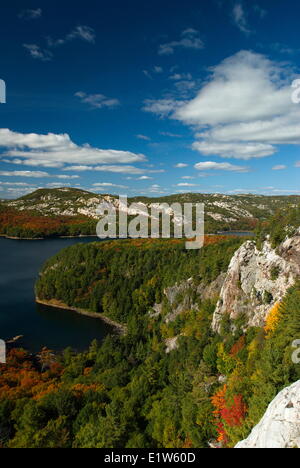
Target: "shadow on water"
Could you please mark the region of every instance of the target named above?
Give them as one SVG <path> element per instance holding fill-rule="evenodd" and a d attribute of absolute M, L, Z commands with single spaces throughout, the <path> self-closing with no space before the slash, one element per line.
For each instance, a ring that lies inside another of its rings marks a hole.
<path fill-rule="evenodd" d="M 47 259 L 66 247 L 79 243 L 87 243 L 96 241 L 96 238 L 75 239 L 55 239 L 39 241 L 18 241 L 0 238 L 0 338 L 7 339 L 23 334 L 24 338 L 20 341 L 21 345 L 35 352 L 46 346 L 56 351 L 61 350 L 69 346 L 77 350 L 86 350 L 93 339 L 100 341 L 109 333 L 115 330 L 101 320 L 82 316 L 71 311 L 53 308 L 36 304 L 34 296 L 34 285 L 43 264 Z"/>

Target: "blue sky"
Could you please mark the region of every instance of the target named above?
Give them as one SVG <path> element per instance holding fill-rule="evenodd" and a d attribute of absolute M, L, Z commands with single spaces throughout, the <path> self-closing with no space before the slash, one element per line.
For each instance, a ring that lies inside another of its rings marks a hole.
<path fill-rule="evenodd" d="M 292 82 L 299 77 L 300 50 L 298 37 L 300 6 L 291 1 L 186 0 L 182 1 L 154 0 L 148 4 L 136 0 L 103 2 L 89 0 L 71 6 L 69 1 L 13 1 L 1 6 L 0 52 L 1 56 L 0 79 L 5 80 L 7 88 L 7 103 L 0 105 L 0 198 L 15 198 L 40 187 L 74 186 L 101 193 L 157 196 L 180 192 L 202 192 L 282 194 L 300 193 L 299 181 L 300 167 L 300 105 L 292 102 Z"/>

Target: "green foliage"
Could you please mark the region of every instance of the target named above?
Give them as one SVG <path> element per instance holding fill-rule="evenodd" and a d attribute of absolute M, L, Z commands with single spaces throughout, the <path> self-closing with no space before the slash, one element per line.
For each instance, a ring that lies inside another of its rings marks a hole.
<path fill-rule="evenodd" d="M 184 242 L 180 241 L 155 241 L 151 240 L 143 241 L 114 241 L 88 244 L 76 245 L 64 250 L 46 262 L 36 286 L 36 291 L 38 298 L 46 300 L 57 300 L 70 306 L 101 313 L 117 321 L 125 323 L 129 321 L 130 317 L 139 317 L 149 310 L 163 295 L 164 288 L 191 277 L 198 283 L 202 282 L 207 284 L 214 280 L 221 272 L 226 270 L 229 262 L 235 250 L 239 247 L 241 240 L 233 238 L 229 240 L 207 246 L 200 250 L 186 250 Z"/>
<path fill-rule="evenodd" d="M 226 444 L 233 447 L 238 440 L 245 438 L 262 416 L 270 402 L 281 389 L 300 378 L 300 367 L 292 362 L 292 342 L 300 337 L 300 284 L 295 284 L 282 302 L 280 320 L 271 334 L 260 328 L 251 328 L 245 331 L 245 317 L 241 316 L 232 324 L 225 315 L 219 335 L 214 334 L 210 326 L 217 299 L 204 299 L 199 292 L 194 296 L 193 289 L 211 283 L 227 266 L 240 241 L 232 239 L 213 245 L 208 245 L 201 251 L 186 251 L 181 242 L 120 241 L 80 245 L 64 250 L 46 263 L 37 285 L 37 294 L 43 298 L 60 300 L 68 304 L 103 312 L 127 324 L 128 333 L 122 336 L 110 335 L 99 345 L 95 340 L 86 352 L 76 354 L 69 348 L 56 358 L 63 371 L 50 381 L 49 370 L 41 369 L 32 398 L 28 394 L 28 389 L 38 366 L 35 357 L 31 357 L 32 369 L 27 359 L 21 363 L 23 392 L 16 384 L 12 373 L 0 397 L 0 446 L 16 448 L 121 448 L 203 448 L 222 431 L 226 431 Z M 165 288 L 186 280 L 193 276 L 193 286 L 177 296 L 174 303 L 176 307 L 188 296 L 193 306 L 184 311 L 172 322 L 166 324 L 164 305 L 162 314 L 152 316 L 149 312 L 156 301 L 162 301 Z M 225 406 L 221 408 L 222 426 L 217 426 L 213 399 L 218 394 L 223 394 Z M 167 354 L 164 339 L 170 336 L 177 336 L 178 348 Z"/>
<path fill-rule="evenodd" d="M 272 281 L 273 281 L 277 280 L 280 274 L 280 267 L 277 267 L 275 266 L 271 268 L 270 275 Z"/>
<path fill-rule="evenodd" d="M 266 238 L 267 234 L 274 249 L 288 236 L 294 235 L 300 226 L 300 207 L 299 200 L 293 198 L 295 197 L 287 197 L 286 207 L 278 207 L 273 215 L 267 220 L 262 221 L 257 228 L 256 233 L 257 247 L 261 249 L 262 243 Z M 278 277 L 279 272 L 274 271 L 275 279 Z"/>

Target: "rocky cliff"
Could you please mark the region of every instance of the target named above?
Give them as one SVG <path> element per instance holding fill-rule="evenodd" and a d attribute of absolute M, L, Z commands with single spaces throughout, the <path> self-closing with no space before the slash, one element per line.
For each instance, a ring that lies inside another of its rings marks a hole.
<path fill-rule="evenodd" d="M 257 426 L 252 431 L 247 439 L 237 444 L 236 448 L 300 448 L 300 380 L 278 394 L 269 406 L 263 418 Z"/>
<path fill-rule="evenodd" d="M 263 326 L 267 315 L 270 309 L 276 302 L 281 301 L 288 289 L 294 284 L 296 279 L 300 274 L 300 237 L 299 233 L 295 236 L 285 240 L 277 249 L 273 249 L 268 240 L 264 243 L 260 251 L 254 241 L 248 241 L 240 247 L 231 260 L 225 280 L 222 287 L 219 300 L 214 314 L 212 326 L 215 331 L 219 331 L 223 317 L 228 315 L 232 321 L 244 314 L 247 326 Z"/>

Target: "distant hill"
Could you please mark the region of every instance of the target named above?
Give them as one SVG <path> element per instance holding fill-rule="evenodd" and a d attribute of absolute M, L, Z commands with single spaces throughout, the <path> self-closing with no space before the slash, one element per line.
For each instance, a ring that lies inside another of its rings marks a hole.
<path fill-rule="evenodd" d="M 118 196 L 106 194 L 97 194 L 79 189 L 62 187 L 54 189 L 39 189 L 16 200 L 7 200 L 1 201 L 0 216 L 0 234 L 11 234 L 12 227 L 16 237 L 24 237 L 21 232 L 15 232 L 17 227 L 30 227 L 30 219 L 44 226 L 39 226 L 39 235 L 43 237 L 50 235 L 60 235 L 64 231 L 63 235 L 94 234 L 96 221 L 99 217 L 96 210 L 102 201 L 112 202 L 119 210 Z M 141 197 L 128 198 L 128 204 L 141 202 L 149 206 L 154 203 L 181 203 L 205 203 L 206 233 L 213 233 L 218 231 L 239 230 L 253 230 L 259 223 L 269 219 L 278 211 L 299 206 L 300 202 L 300 196 L 267 196 L 247 194 L 242 195 L 204 194 L 186 193 L 157 198 Z M 53 225 L 48 234 L 43 231 L 45 223 L 51 221 Z M 63 229 L 63 226 L 73 225 L 73 229 Z M 56 234 L 55 230 L 59 223 L 60 228 Z M 135 215 L 131 210 L 130 215 Z"/>

